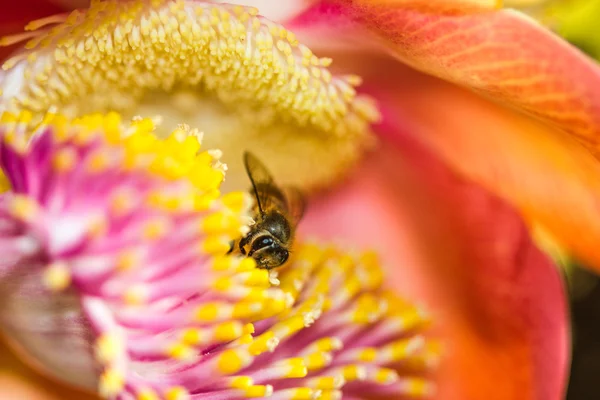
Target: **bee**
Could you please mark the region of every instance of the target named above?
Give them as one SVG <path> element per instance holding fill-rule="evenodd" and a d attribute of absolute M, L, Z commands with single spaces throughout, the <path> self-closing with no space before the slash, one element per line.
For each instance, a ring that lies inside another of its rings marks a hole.
<path fill-rule="evenodd" d="M 246 151 L 244 155 L 244 162 L 245 168 L 252 185 L 250 192 L 255 198 L 253 213 L 254 224 L 250 226 L 249 232 L 236 243 L 232 243 L 230 252 L 234 251 L 236 246 L 243 255 L 254 258 L 258 268 L 271 269 L 278 267 L 285 263 L 289 257 L 290 249 L 293 243 L 295 229 L 304 212 L 305 202 L 302 193 L 294 187 L 280 187 L 276 185 L 272 176 L 262 162 L 251 153 Z"/>

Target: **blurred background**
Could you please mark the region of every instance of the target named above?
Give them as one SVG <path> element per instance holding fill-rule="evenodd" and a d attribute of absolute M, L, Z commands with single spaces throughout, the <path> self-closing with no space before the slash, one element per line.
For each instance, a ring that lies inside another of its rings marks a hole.
<path fill-rule="evenodd" d="M 570 267 L 569 273 L 573 326 L 573 360 L 571 370 L 571 377 L 567 400 L 593 400 L 600 399 L 600 386 L 599 382 L 600 370 L 600 278 L 596 275 L 582 269 L 575 265 Z"/>

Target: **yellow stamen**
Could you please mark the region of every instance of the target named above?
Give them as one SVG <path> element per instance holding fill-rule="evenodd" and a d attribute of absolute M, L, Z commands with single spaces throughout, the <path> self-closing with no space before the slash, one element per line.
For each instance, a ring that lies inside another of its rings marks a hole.
<path fill-rule="evenodd" d="M 379 117 L 370 99 L 357 94 L 355 88 L 361 81 L 355 76 L 334 76 L 328 69 L 332 59 L 317 57 L 284 28 L 258 16 L 256 9 L 205 2 L 156 0 L 151 2 L 139 0 L 124 2 L 110 1 L 92 2 L 88 10 L 75 12 L 68 17 L 59 15 L 31 22 L 26 28 L 34 31 L 3 38 L 0 46 L 31 39 L 26 46 L 28 50 L 6 61 L 2 67 L 7 71 L 1 102 L 10 110 L 32 110 L 37 119 L 50 107 L 74 116 L 92 112 L 117 110 L 131 116 L 166 104 L 159 114 L 181 113 L 198 125 L 205 119 L 199 111 L 207 98 L 216 100 L 224 115 L 234 110 L 233 138 L 226 132 L 211 132 L 209 142 L 213 145 L 229 144 L 237 150 L 224 149 L 226 154 L 234 156 L 241 151 L 241 139 L 258 136 L 260 140 L 243 140 L 247 145 L 264 150 L 262 155 L 270 155 L 296 183 L 322 184 L 336 177 L 360 155 L 360 151 L 370 143 L 369 125 Z M 298 162 L 284 164 L 276 146 L 279 139 L 292 141 L 300 154 L 294 156 L 312 160 L 305 169 L 297 168 Z M 187 125 L 180 125 L 175 131 L 190 133 Z M 213 181 L 223 180 L 216 172 L 211 175 Z M 128 160 L 134 164 L 142 161 L 135 158 Z M 49 24 L 57 24 L 51 30 L 44 27 Z M 144 120 L 140 129 L 148 129 Z M 177 167 L 168 170 L 177 175 Z M 14 68 L 22 62 L 24 68 Z M 322 166 L 314 163 L 320 158 Z"/>

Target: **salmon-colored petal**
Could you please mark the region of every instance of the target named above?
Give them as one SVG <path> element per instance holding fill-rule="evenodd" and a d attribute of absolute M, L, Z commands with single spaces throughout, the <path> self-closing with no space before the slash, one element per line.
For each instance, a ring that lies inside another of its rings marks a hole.
<path fill-rule="evenodd" d="M 423 12 L 439 14 L 457 15 L 475 12 L 482 12 L 500 8 L 502 4 L 502 0 L 431 0 L 427 1 L 419 0 L 353 0 L 359 6 L 374 7 L 372 6 L 400 7 L 406 9 L 414 9 Z"/>
<path fill-rule="evenodd" d="M 584 146 L 570 139 L 558 130 L 493 104 L 478 96 L 456 86 L 406 68 L 402 72 L 390 61 L 378 63 L 374 59 L 372 64 L 362 71 L 369 92 L 379 99 L 385 123 L 394 127 L 378 131 L 384 135 L 396 135 L 399 130 L 410 132 L 431 147 L 458 171 L 518 206 L 529 222 L 541 226 L 559 243 L 583 261 L 596 268 L 600 268 L 600 249 L 597 244 L 600 240 L 600 163 Z M 385 79 L 386 71 L 396 68 L 396 80 Z"/>
<path fill-rule="evenodd" d="M 335 14 L 338 20 L 342 16 L 371 31 L 382 45 L 397 58 L 417 69 L 469 88 L 560 128 L 576 139 L 597 156 L 600 156 L 600 68 L 588 57 L 523 14 L 510 10 L 460 15 L 443 15 L 418 11 L 401 7 L 390 7 L 359 0 L 329 0 L 298 17 L 293 24 L 303 26 L 299 21 L 316 21 L 319 15 Z"/>
<path fill-rule="evenodd" d="M 301 227 L 304 235 L 375 247 L 381 252 L 389 273 L 388 284 L 415 299 L 425 299 L 443 333 L 447 355 L 440 367 L 438 400 L 519 400 L 526 399 L 553 400 L 562 399 L 566 384 L 569 344 L 566 297 L 559 271 L 534 245 L 524 224 L 514 210 L 476 185 L 457 178 L 421 144 L 403 132 L 397 132 L 369 157 L 347 184 L 311 205 Z"/>

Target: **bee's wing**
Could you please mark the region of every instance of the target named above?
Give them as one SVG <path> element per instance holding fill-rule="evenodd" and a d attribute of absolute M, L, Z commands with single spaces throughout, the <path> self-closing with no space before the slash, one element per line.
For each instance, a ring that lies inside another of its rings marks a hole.
<path fill-rule="evenodd" d="M 249 178 L 252 184 L 253 189 L 259 210 L 262 214 L 268 208 L 273 188 L 276 188 L 272 176 L 262 162 L 250 152 L 246 151 L 244 154 L 244 164 Z"/>
<path fill-rule="evenodd" d="M 304 194 L 296 187 L 291 186 L 283 188 L 284 196 L 286 200 L 286 205 L 287 211 L 292 220 L 295 226 L 298 223 L 304 214 L 306 206 L 306 200 Z"/>

